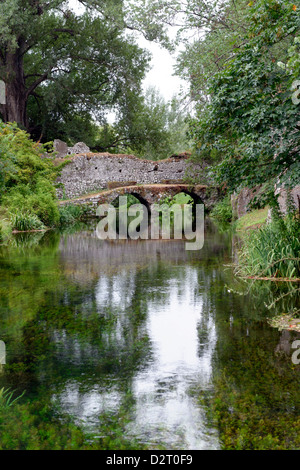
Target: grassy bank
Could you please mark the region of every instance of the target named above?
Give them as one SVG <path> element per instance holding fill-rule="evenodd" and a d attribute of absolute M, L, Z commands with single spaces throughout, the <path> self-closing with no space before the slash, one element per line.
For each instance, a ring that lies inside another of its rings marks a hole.
<path fill-rule="evenodd" d="M 300 226 L 298 214 L 292 212 L 284 217 L 281 216 L 274 210 L 272 218 L 268 223 L 268 217 L 269 207 L 248 212 L 238 220 L 234 220 L 233 213 L 229 197 L 228 197 L 216 205 L 211 214 L 211 217 L 221 224 L 229 224 L 232 229 L 238 233 L 241 239 L 242 243 L 238 253 L 239 265 L 236 271 L 237 274 L 243 277 L 258 277 L 270 279 L 296 279 L 300 278 Z"/>
<path fill-rule="evenodd" d="M 11 123 L 5 124 L 0 122 L 0 215 L 1 239 L 5 239 L 10 231 L 42 230 L 48 227 L 52 227 L 59 223 L 60 216 L 56 196 L 55 182 L 61 168 L 55 165 L 52 158 L 41 158 L 46 154 L 47 148 L 32 141 L 27 133 Z"/>
<path fill-rule="evenodd" d="M 60 207 L 58 205 L 58 211 L 59 217 L 56 223 L 50 227 L 48 227 L 42 223 L 38 216 L 33 213 L 25 213 L 21 211 L 17 211 L 11 214 L 6 208 L 0 206 L 0 244 L 7 243 L 14 233 L 25 232 L 32 232 L 45 231 L 51 229 L 64 228 L 72 226 L 85 220 L 87 211 L 85 207 L 77 206 L 70 204 L 71 205 Z"/>
<path fill-rule="evenodd" d="M 268 212 L 269 210 L 267 206 L 266 208 L 251 211 L 251 212 L 247 213 L 235 222 L 235 227 L 238 232 L 247 230 L 251 229 L 255 229 L 259 228 L 266 223 L 268 216 Z"/>
<path fill-rule="evenodd" d="M 239 253 L 239 273 L 244 276 L 252 276 L 281 279 L 282 278 L 287 279 L 300 278 L 300 229 L 299 220 L 295 214 L 290 214 L 283 218 L 279 218 L 275 217 L 270 223 L 258 224 L 255 230 L 248 231 L 243 237 L 243 243 Z"/>

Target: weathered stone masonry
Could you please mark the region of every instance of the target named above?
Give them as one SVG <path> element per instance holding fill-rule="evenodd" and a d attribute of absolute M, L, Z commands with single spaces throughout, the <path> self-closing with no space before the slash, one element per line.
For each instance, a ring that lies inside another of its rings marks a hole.
<path fill-rule="evenodd" d="M 102 204 L 110 204 L 120 196 L 124 196 L 130 194 L 134 195 L 140 202 L 150 209 L 152 204 L 162 204 L 167 196 L 172 198 L 177 194 L 183 192 L 190 195 L 194 199 L 195 203 L 204 204 L 207 211 L 210 211 L 219 200 L 224 196 L 220 188 L 214 187 L 208 187 L 204 185 L 194 185 L 194 186 L 183 184 L 155 184 L 151 185 L 146 185 L 121 187 L 86 196 L 83 196 L 73 199 L 71 204 L 84 206 L 90 215 L 95 215 L 97 207 Z M 67 205 L 70 203 L 68 200 L 60 201 L 60 205 Z"/>
<path fill-rule="evenodd" d="M 82 153 L 70 157 L 70 163 L 65 166 L 58 181 L 62 185 L 58 190 L 58 198 L 70 199 L 87 194 L 100 191 L 107 188 L 111 189 L 116 182 L 122 185 L 169 183 L 182 182 L 187 173 L 194 174 L 201 172 L 201 165 L 191 163 L 186 155 L 176 156 L 171 157 L 165 160 L 153 161 L 143 159 L 130 155 L 117 155 L 106 153 Z"/>

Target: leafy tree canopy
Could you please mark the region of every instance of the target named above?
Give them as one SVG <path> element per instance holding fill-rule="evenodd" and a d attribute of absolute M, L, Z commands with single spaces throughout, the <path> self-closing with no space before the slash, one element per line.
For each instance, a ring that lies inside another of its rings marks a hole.
<path fill-rule="evenodd" d="M 122 113 L 122 108 L 117 114 L 115 124 L 101 126 L 96 132 L 92 148 L 98 151 L 108 150 L 112 152 L 122 152 L 133 153 L 138 156 L 154 160 L 166 158 L 172 154 L 187 151 L 191 144 L 188 139 L 187 134 L 187 112 L 183 107 L 180 99 L 175 96 L 167 103 L 155 87 L 150 87 L 145 91 L 144 96 L 140 95 L 138 98 L 133 94 L 123 95 L 122 104 L 126 111 Z"/>
<path fill-rule="evenodd" d="M 292 187 L 299 183 L 300 170 L 299 147 L 299 105 L 293 101 L 291 88 L 298 75 L 299 47 L 299 11 L 294 3 L 274 1 L 259 1 L 249 8 L 251 13 L 248 33 L 245 38 L 245 43 L 219 73 L 215 73 L 209 84 L 210 101 L 204 112 L 192 121 L 191 132 L 198 146 L 198 154 L 204 155 L 215 149 L 221 157 L 221 162 L 217 168 L 217 178 L 219 182 L 226 182 L 230 190 L 236 190 L 243 186 L 251 187 L 268 182 L 270 191 L 264 194 L 273 194 L 274 183 L 280 182 Z"/>
<path fill-rule="evenodd" d="M 158 1 L 139 0 L 140 15 L 152 13 L 152 18 L 156 15 L 157 21 L 178 26 L 178 40 L 184 45 L 177 63 L 177 73 L 190 83 L 190 97 L 195 103 L 195 116 L 190 121 L 190 136 L 194 142 L 196 158 L 209 160 L 218 164 L 215 169 L 215 177 L 219 183 L 226 183 L 230 191 L 238 190 L 244 186 L 268 185 L 264 194 L 270 198 L 274 191 L 274 183 L 284 183 L 290 186 L 299 185 L 299 116 L 300 52 L 300 6 L 299 1 L 279 0 L 216 0 L 212 2 L 204 0 L 166 0 Z"/>
<path fill-rule="evenodd" d="M 14 121 L 30 130 L 33 135 L 55 134 L 60 129 L 63 134 L 75 126 L 85 125 L 93 119 L 101 120 L 107 110 L 119 105 L 120 98 L 128 92 L 138 95 L 141 89 L 140 85 L 148 65 L 149 57 L 134 41 L 128 32 L 132 28 L 127 22 L 122 0 L 80 1 L 81 10 L 77 11 L 71 8 L 71 2 L 58 0 L 2 0 L 0 16 L 0 77 L 6 84 L 6 105 L 1 106 L 0 111 L 5 121 Z"/>

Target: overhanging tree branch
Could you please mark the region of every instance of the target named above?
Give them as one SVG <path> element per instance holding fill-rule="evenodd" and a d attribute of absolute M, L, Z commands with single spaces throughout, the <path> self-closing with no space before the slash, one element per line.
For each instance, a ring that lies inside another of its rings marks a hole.
<path fill-rule="evenodd" d="M 32 94 L 32 93 L 37 87 L 39 85 L 43 82 L 47 80 L 49 77 L 49 75 L 51 71 L 50 69 L 43 74 L 27 89 L 26 94 L 26 98 L 27 100 L 28 96 Z"/>

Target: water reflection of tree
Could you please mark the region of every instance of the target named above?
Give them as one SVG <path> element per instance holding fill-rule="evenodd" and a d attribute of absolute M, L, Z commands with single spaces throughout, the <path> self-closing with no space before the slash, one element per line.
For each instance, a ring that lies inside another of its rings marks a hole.
<path fill-rule="evenodd" d="M 207 243 L 201 253 L 188 253 L 183 250 L 180 242 L 173 244 L 156 242 L 145 254 L 144 246 L 137 252 L 137 245 L 125 246 L 120 252 L 120 245 L 113 247 L 115 265 L 112 270 L 109 256 L 103 259 L 107 246 L 100 248 L 98 259 L 99 245 L 94 250 L 90 232 L 83 232 L 77 239 L 75 234 L 71 234 L 62 239 L 58 234 L 48 232 L 39 244 L 21 243 L 4 251 L 1 262 L 3 272 L 0 303 L 2 330 L 11 352 L 6 370 L 6 383 L 22 390 L 26 388 L 33 395 L 43 393 L 45 397 L 64 390 L 70 380 L 77 382 L 80 389 L 90 389 L 96 385 L 102 390 L 114 387 L 127 401 L 131 389 L 133 375 L 151 361 L 151 345 L 145 326 L 148 313 L 148 301 L 162 303 L 168 300 L 167 287 L 170 277 L 176 277 L 184 290 L 184 270 L 173 270 L 174 266 L 185 266 L 187 262 L 192 265 L 199 263 L 209 272 L 209 263 L 224 258 L 224 245 L 217 235 L 213 243 Z M 110 296 L 102 304 L 97 297 L 97 288 L 100 278 L 106 279 L 108 292 L 114 293 L 114 283 L 126 278 L 121 287 L 121 301 L 118 306 Z M 125 277 L 118 273 L 121 264 Z M 77 278 L 76 273 L 81 269 L 81 277 Z M 123 254 L 129 252 L 129 259 Z"/>
<path fill-rule="evenodd" d="M 288 336 L 284 333 L 271 328 L 267 323 L 266 318 L 270 313 L 265 304 L 266 292 L 253 291 L 246 295 L 238 295 L 231 289 L 233 280 L 229 271 L 219 272 L 214 282 L 206 292 L 204 307 L 207 316 L 213 315 L 217 337 L 214 356 L 213 395 L 204 397 L 210 413 L 218 427 L 224 448 L 229 449 L 287 449 L 299 448 L 300 410 L 299 387 L 300 383 L 299 370 L 292 362 L 291 343 L 300 335 L 291 331 Z"/>
<path fill-rule="evenodd" d="M 184 292 L 188 268 L 195 272 L 198 280 L 193 285 L 195 302 L 200 296 L 203 302 L 202 315 L 198 325 L 199 341 L 199 356 L 213 357 L 214 363 L 213 385 L 215 392 L 209 398 L 209 409 L 214 410 L 218 425 L 227 447 L 259 447 L 259 433 L 265 446 L 277 445 L 277 437 L 287 447 L 297 441 L 293 434 L 287 439 L 288 425 L 297 430 L 299 413 L 299 374 L 293 366 L 288 350 L 281 347 L 286 339 L 276 330 L 269 327 L 266 321 L 269 311 L 264 305 L 266 294 L 239 292 L 231 269 L 225 266 L 232 258 L 230 234 L 219 235 L 209 224 L 206 228 L 204 249 L 199 252 L 185 252 L 180 242 L 156 242 L 125 244 L 99 244 L 89 232 L 58 237 L 55 233 L 46 234 L 41 243 L 20 252 L 19 247 L 1 252 L 1 281 L 0 294 L 1 330 L 11 352 L 5 371 L 7 383 L 48 399 L 67 397 L 68 392 L 78 391 L 80 396 L 100 397 L 106 393 L 118 396 L 115 413 L 127 413 L 135 407 L 132 386 L 134 375 L 148 366 L 152 359 L 152 347 L 146 327 L 150 304 L 160 306 L 168 301 L 170 280 L 175 280 L 179 295 Z"/>
<path fill-rule="evenodd" d="M 56 288 L 60 277 L 57 265 L 57 254 L 59 238 L 55 233 L 24 234 L 20 234 L 14 238 L 8 246 L 2 246 L 0 252 L 0 326 L 1 336 L 8 346 L 8 363 L 16 361 L 21 363 L 24 352 L 23 341 L 23 328 L 36 317 L 47 293 L 51 284 L 52 290 Z M 10 363 L 6 367 L 10 371 Z"/>

